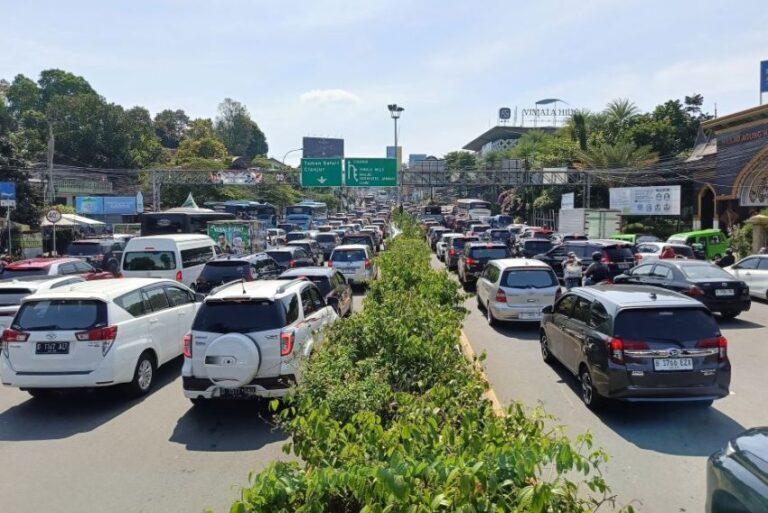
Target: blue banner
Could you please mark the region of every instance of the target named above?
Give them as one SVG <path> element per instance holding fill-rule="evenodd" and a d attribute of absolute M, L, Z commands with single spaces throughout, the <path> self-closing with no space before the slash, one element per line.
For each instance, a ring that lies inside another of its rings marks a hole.
<path fill-rule="evenodd" d="M 768 61 L 762 61 L 760 67 L 760 93 L 768 92 Z"/>
<path fill-rule="evenodd" d="M 0 182 L 0 200 L 16 200 L 16 195 L 15 182 Z"/>
<path fill-rule="evenodd" d="M 103 208 L 104 214 L 115 214 L 134 215 L 137 213 L 136 202 L 136 196 L 130 196 L 128 197 L 103 197 Z"/>
<path fill-rule="evenodd" d="M 104 205 L 102 197 L 97 197 L 89 196 L 83 197 L 79 196 L 75 198 L 75 209 L 77 214 L 92 215 L 102 215 L 104 212 Z"/>

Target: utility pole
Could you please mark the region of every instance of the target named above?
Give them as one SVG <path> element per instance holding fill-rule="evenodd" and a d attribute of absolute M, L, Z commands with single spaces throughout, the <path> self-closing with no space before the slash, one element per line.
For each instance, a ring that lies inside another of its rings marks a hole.
<path fill-rule="evenodd" d="M 49 196 L 47 199 L 49 204 L 51 205 L 55 204 L 55 195 L 53 171 L 53 164 L 54 148 L 55 142 L 52 123 L 48 120 L 48 135 L 47 156 L 48 178 L 48 186 Z"/>
<path fill-rule="evenodd" d="M 152 193 L 153 211 L 157 212 L 160 211 L 160 187 L 158 181 L 158 170 L 153 170 L 151 175 L 152 181 Z"/>
<path fill-rule="evenodd" d="M 397 193 L 398 197 L 398 204 L 402 206 L 403 199 L 402 192 L 403 184 L 402 186 L 403 179 L 401 167 L 398 157 L 398 139 L 397 122 L 401 114 L 404 110 L 404 108 L 395 104 L 388 105 L 388 109 L 394 122 L 394 148 L 396 164 L 396 170 L 398 178 L 398 189 Z"/>

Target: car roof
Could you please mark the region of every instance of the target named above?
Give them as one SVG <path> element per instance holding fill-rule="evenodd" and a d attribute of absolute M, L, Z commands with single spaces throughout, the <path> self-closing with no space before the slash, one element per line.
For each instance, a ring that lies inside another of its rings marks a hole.
<path fill-rule="evenodd" d="M 283 245 L 276 248 L 272 248 L 265 251 L 267 254 L 278 251 L 294 253 L 297 249 L 304 249 L 297 246 L 293 246 Z"/>
<path fill-rule="evenodd" d="M 676 292 L 663 288 L 641 285 L 596 285 L 598 286 L 583 287 L 572 289 L 575 293 L 592 297 L 606 304 L 612 305 L 615 309 L 646 306 L 659 307 L 692 307 L 707 308 L 697 300 Z"/>
<path fill-rule="evenodd" d="M 303 244 L 310 244 L 313 242 L 317 242 L 313 240 L 315 239 L 297 239 L 290 241 L 286 242 L 287 247 L 288 246 L 295 245 L 300 243 Z"/>
<path fill-rule="evenodd" d="M 624 246 L 631 247 L 633 244 L 629 242 L 620 240 L 612 239 L 588 239 L 586 240 L 570 240 L 565 242 L 566 244 L 575 246 L 586 245 L 609 246 Z"/>
<path fill-rule="evenodd" d="M 336 246 L 333 251 L 344 250 L 352 250 L 369 249 L 369 246 L 364 244 L 347 244 L 343 245 Z"/>
<path fill-rule="evenodd" d="M 281 296 L 288 292 L 292 287 L 308 282 L 298 279 L 293 281 L 281 280 L 273 280 L 239 281 L 224 285 L 214 290 L 214 292 L 206 297 L 205 301 L 237 297 L 259 298 L 268 299 Z"/>
<path fill-rule="evenodd" d="M 503 259 L 498 259 L 492 260 L 488 263 L 493 263 L 499 266 L 503 270 L 510 268 L 530 268 L 551 269 L 549 265 L 542 261 L 536 259 L 524 258 L 507 258 Z"/>
<path fill-rule="evenodd" d="M 22 260 L 10 263 L 5 266 L 5 269 L 12 270 L 16 270 L 28 268 L 47 268 L 52 265 L 57 264 L 82 261 L 81 259 L 75 258 L 31 258 L 33 259 Z"/>
<path fill-rule="evenodd" d="M 656 246 L 660 248 L 667 246 L 672 247 L 681 247 L 689 248 L 688 244 L 674 242 L 654 241 L 650 241 L 646 242 L 641 242 L 636 245 L 652 245 Z"/>
<path fill-rule="evenodd" d="M 205 263 L 212 263 L 224 261 L 251 261 L 251 260 L 267 258 L 270 256 L 263 252 L 262 253 L 258 253 L 242 255 L 223 254 L 215 257 L 207 262 Z"/>
<path fill-rule="evenodd" d="M 298 278 L 302 276 L 325 276 L 330 277 L 334 274 L 340 272 L 335 269 L 321 266 L 309 266 L 307 267 L 295 268 L 287 270 L 280 275 L 282 277 L 294 277 Z"/>
<path fill-rule="evenodd" d="M 177 242 L 192 241 L 196 241 L 211 238 L 207 235 L 201 234 L 167 234 L 163 235 L 157 235 L 134 237 L 129 241 L 137 244 L 143 241 L 166 240 L 172 240 Z"/>
<path fill-rule="evenodd" d="M 548 239 L 542 238 L 526 238 L 521 240 L 523 243 L 534 242 L 544 242 L 551 243 L 552 241 Z"/>
<path fill-rule="evenodd" d="M 709 262 L 703 260 L 683 259 L 679 259 L 674 259 L 653 260 L 656 263 L 661 263 L 670 264 L 679 267 L 714 267 L 718 269 L 722 269 L 721 268 Z"/>
<path fill-rule="evenodd" d="M 486 241 L 488 242 L 480 241 L 470 241 L 464 246 L 469 248 L 478 247 L 480 248 L 489 247 L 505 248 L 508 246 L 504 243 L 500 242 L 496 242 Z"/>
<path fill-rule="evenodd" d="M 53 276 L 45 275 L 35 275 L 33 276 L 23 276 L 2 280 L 0 280 L 0 289 L 9 288 L 17 288 L 21 286 L 29 288 L 42 288 L 63 281 L 67 281 L 74 278 L 79 280 L 83 279 L 78 275 L 57 275 Z"/>
<path fill-rule="evenodd" d="M 179 285 L 178 282 L 172 280 L 151 278 L 122 278 L 108 280 L 86 281 L 66 286 L 30 296 L 27 298 L 42 299 L 48 298 L 57 299 L 98 299 L 106 301 L 137 289 L 143 287 L 156 284 L 170 284 Z"/>

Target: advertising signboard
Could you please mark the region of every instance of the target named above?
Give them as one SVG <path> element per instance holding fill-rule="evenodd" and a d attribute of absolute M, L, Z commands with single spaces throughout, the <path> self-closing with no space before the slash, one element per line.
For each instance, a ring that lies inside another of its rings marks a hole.
<path fill-rule="evenodd" d="M 344 158 L 344 139 L 334 138 L 308 137 L 303 137 L 302 146 L 302 158 Z"/>
<path fill-rule="evenodd" d="M 9 207 L 16 207 L 16 186 L 15 182 L 0 182 L 0 206 Z"/>
<path fill-rule="evenodd" d="M 77 214 L 94 215 L 102 215 L 104 212 L 104 198 L 95 196 L 77 196 L 75 199 L 75 210 Z"/>
<path fill-rule="evenodd" d="M 264 242 L 266 233 L 265 225 L 262 221 L 254 220 L 237 220 L 235 221 L 216 221 L 207 223 L 208 234 L 218 245 L 225 254 L 241 255 L 255 253 L 264 250 L 265 246 Z"/>
<path fill-rule="evenodd" d="M 761 94 L 767 92 L 768 92 L 768 61 L 761 61 L 760 66 L 760 90 Z"/>
<path fill-rule="evenodd" d="M 571 193 L 561 194 L 561 209 L 573 209 L 575 204 L 575 193 Z"/>
<path fill-rule="evenodd" d="M 136 196 L 77 196 L 75 199 L 75 210 L 77 214 L 92 215 L 135 215 L 137 212 L 137 200 Z"/>
<path fill-rule="evenodd" d="M 672 186 L 633 187 L 625 188 L 609 188 L 610 209 L 619 210 L 624 215 L 655 215 L 680 216 L 680 185 Z"/>

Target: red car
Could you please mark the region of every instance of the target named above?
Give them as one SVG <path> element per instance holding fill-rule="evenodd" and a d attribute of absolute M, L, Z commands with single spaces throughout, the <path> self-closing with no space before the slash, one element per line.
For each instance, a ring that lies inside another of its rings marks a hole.
<path fill-rule="evenodd" d="M 51 276 L 62 275 L 80 275 L 86 280 L 97 280 L 114 278 L 115 277 L 112 273 L 99 271 L 88 263 L 80 259 L 74 258 L 34 258 L 32 259 L 22 260 L 10 263 L 6 265 L 0 274 L 0 279 L 10 279 L 24 276 L 47 275 Z"/>

